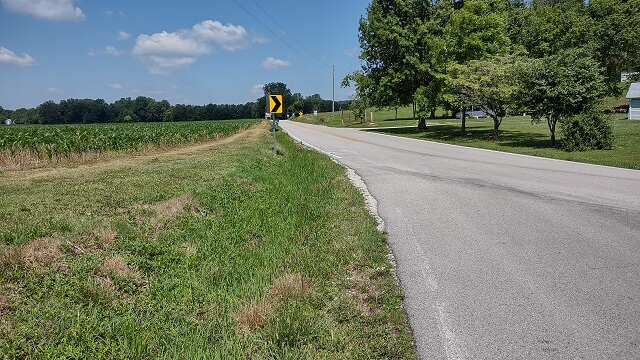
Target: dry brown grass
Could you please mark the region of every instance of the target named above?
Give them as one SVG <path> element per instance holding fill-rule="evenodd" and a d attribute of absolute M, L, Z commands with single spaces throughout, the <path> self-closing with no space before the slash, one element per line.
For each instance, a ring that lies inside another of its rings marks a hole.
<path fill-rule="evenodd" d="M 111 229 L 103 228 L 101 228 L 94 231 L 93 234 L 98 241 L 102 248 L 105 249 L 109 247 L 115 240 L 117 235 L 117 233 Z"/>
<path fill-rule="evenodd" d="M 236 323 L 239 329 L 245 332 L 254 330 L 262 327 L 275 311 L 275 305 L 271 299 L 265 298 L 259 299 L 259 301 L 242 306 L 238 310 L 235 317 Z"/>
<path fill-rule="evenodd" d="M 9 299 L 7 295 L 0 293 L 0 315 L 9 311 L 10 310 Z"/>
<path fill-rule="evenodd" d="M 120 255 L 114 255 L 114 256 L 107 258 L 103 263 L 98 269 L 98 274 L 104 277 L 111 278 L 115 277 L 132 278 L 138 278 L 138 272 L 134 269 L 132 269 Z"/>
<path fill-rule="evenodd" d="M 63 254 L 60 248 L 61 242 L 58 238 L 45 237 L 43 238 L 35 239 L 23 246 L 20 250 L 20 255 L 21 259 L 24 264 L 41 270 L 48 269 L 55 267 L 57 268 L 60 264 L 60 260 L 63 258 Z"/>
<path fill-rule="evenodd" d="M 268 320 L 272 316 L 276 313 L 280 303 L 285 299 L 301 299 L 309 293 L 310 287 L 304 276 L 300 273 L 292 274 L 286 273 L 275 280 L 260 299 L 240 307 L 236 313 L 235 320 L 238 328 L 243 332 L 252 331 L 262 327 Z"/>
<path fill-rule="evenodd" d="M 0 249 L 0 270 L 6 270 L 10 268 L 14 267 L 22 263 L 21 249 L 19 247 L 11 246 L 2 246 Z"/>
<path fill-rule="evenodd" d="M 174 198 L 161 202 L 151 205 L 150 208 L 154 210 L 157 216 L 161 219 L 170 219 L 184 212 L 185 207 L 188 205 L 196 205 L 198 201 L 188 194 L 186 194 L 179 197 Z"/>
<path fill-rule="evenodd" d="M 269 294 L 274 298 L 286 298 L 301 299 L 309 292 L 309 285 L 304 276 L 300 272 L 295 274 L 286 274 L 276 279 L 276 280 L 269 290 Z"/>

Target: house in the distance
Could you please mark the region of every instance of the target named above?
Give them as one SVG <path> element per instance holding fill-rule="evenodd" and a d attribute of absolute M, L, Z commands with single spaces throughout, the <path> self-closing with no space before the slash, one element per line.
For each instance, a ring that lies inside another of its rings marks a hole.
<path fill-rule="evenodd" d="M 633 120 L 640 120 L 640 82 L 631 83 L 628 91 L 626 97 L 630 100 L 629 105 L 628 115 L 628 119 Z"/>

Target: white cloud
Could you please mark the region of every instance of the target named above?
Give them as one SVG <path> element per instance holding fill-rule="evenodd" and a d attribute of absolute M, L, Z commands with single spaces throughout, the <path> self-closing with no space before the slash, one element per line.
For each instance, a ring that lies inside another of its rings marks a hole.
<path fill-rule="evenodd" d="M 4 47 L 0 47 L 0 63 L 6 63 L 25 67 L 30 66 L 34 66 L 38 64 L 29 54 L 24 54 L 21 56 L 16 55 L 15 53 Z"/>
<path fill-rule="evenodd" d="M 128 33 L 124 31 L 119 31 L 117 37 L 118 40 L 129 40 L 127 39 L 131 38 L 131 34 Z"/>
<path fill-rule="evenodd" d="M 218 21 L 206 20 L 193 26 L 192 31 L 195 36 L 205 41 L 210 41 L 218 45 L 228 51 L 234 51 L 246 47 L 247 31 L 241 26 L 235 26 L 229 23 L 226 26 Z"/>
<path fill-rule="evenodd" d="M 132 53 L 139 56 L 156 55 L 163 55 L 188 56 L 192 57 L 209 53 L 213 50 L 207 44 L 191 37 L 185 31 L 169 33 L 165 31 L 151 35 L 142 34 L 138 36 Z"/>
<path fill-rule="evenodd" d="M 267 59 L 262 62 L 262 67 L 268 69 L 273 69 L 281 67 L 286 67 L 290 66 L 290 62 L 285 60 L 277 59 L 273 57 L 268 57 Z"/>
<path fill-rule="evenodd" d="M 85 18 L 85 15 L 81 9 L 73 4 L 77 0 L 1 0 L 3 6 L 8 9 L 13 11 L 28 14 L 40 18 L 51 20 L 67 21 L 72 20 L 80 20 Z"/>
<path fill-rule="evenodd" d="M 197 61 L 198 57 L 213 53 L 218 47 L 227 51 L 234 51 L 246 47 L 247 41 L 247 31 L 241 26 L 235 26 L 231 24 L 223 25 L 219 21 L 205 20 L 195 25 L 191 28 L 170 33 L 166 31 L 150 35 L 142 34 L 137 37 L 132 53 L 148 66 L 150 73 L 155 74 L 168 74 L 172 69 L 188 67 Z"/>
<path fill-rule="evenodd" d="M 110 88 L 118 90 L 123 89 L 122 85 L 117 83 L 116 83 L 112 84 L 110 84 L 109 87 L 112 87 Z"/>

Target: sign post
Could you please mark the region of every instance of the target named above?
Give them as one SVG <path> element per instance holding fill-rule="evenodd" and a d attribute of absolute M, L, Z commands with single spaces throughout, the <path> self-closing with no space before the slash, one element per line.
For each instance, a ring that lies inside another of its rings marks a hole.
<path fill-rule="evenodd" d="M 282 114 L 284 105 L 283 104 L 283 96 L 279 94 L 270 94 L 268 97 L 268 111 L 271 115 L 272 119 L 272 127 L 274 143 L 274 155 L 277 155 L 277 150 L 276 133 L 278 129 L 278 120 L 274 114 Z"/>

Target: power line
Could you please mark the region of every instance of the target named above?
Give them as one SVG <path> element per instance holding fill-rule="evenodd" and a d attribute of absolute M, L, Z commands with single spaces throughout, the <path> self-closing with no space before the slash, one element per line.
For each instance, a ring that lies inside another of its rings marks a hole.
<path fill-rule="evenodd" d="M 315 66 L 324 71 L 328 70 L 326 69 L 321 67 L 317 64 L 312 61 L 305 56 L 278 35 L 268 27 L 248 10 L 236 0 L 232 0 L 259 23 L 275 36 L 286 45 L 306 60 Z"/>
<path fill-rule="evenodd" d="M 279 25 L 277 21 L 272 17 L 270 15 L 259 3 L 254 0 L 252 0 L 254 4 L 258 6 L 281 30 L 288 36 L 292 39 L 301 47 L 321 64 L 328 68 L 330 68 L 330 66 L 325 63 L 319 58 L 310 51 L 303 45 L 299 42 L 283 28 Z"/>

